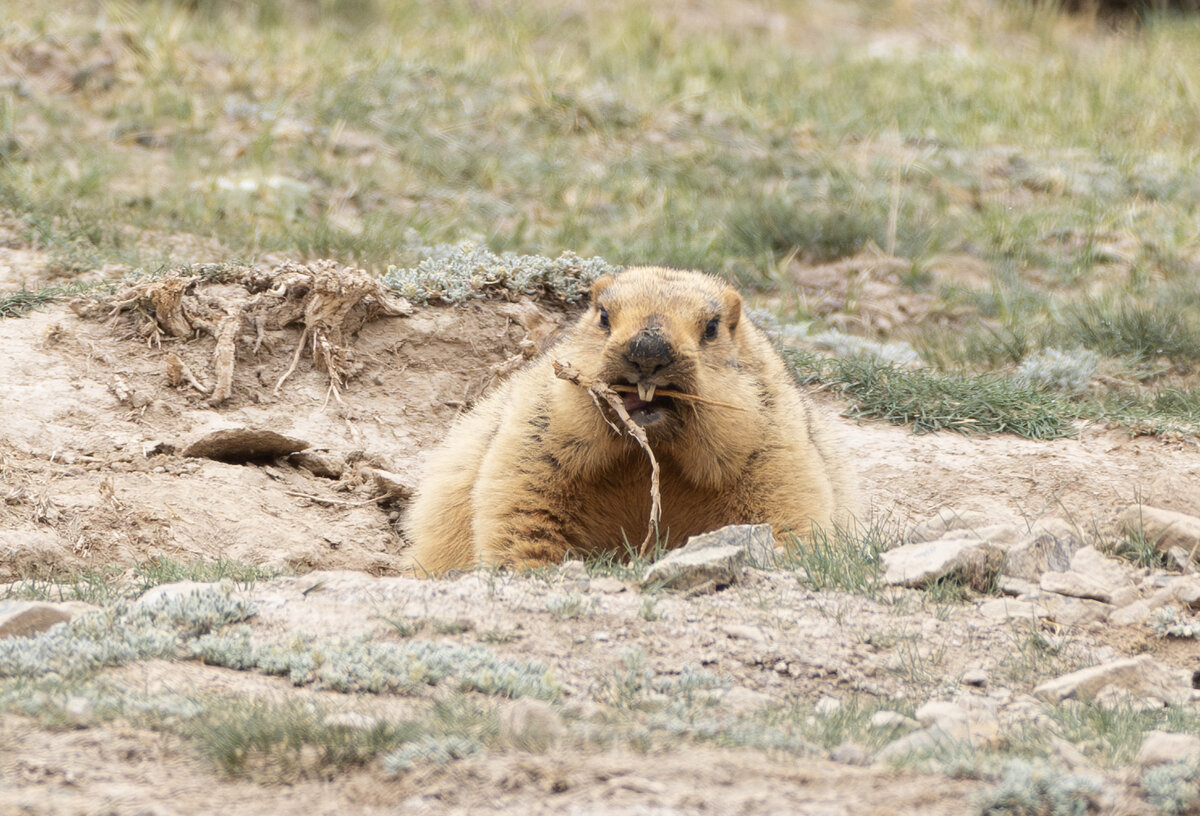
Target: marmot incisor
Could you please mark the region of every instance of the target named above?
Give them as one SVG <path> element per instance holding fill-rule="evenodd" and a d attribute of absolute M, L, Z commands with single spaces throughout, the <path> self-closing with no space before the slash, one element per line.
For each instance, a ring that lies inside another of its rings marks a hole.
<path fill-rule="evenodd" d="M 741 296 L 725 282 L 704 273 L 643 266 L 595 282 L 590 307 L 558 344 L 510 378 L 457 422 L 431 461 L 411 507 L 408 528 L 415 571 L 426 575 L 481 565 L 529 567 L 562 561 L 565 556 L 621 551 L 644 538 L 651 504 L 649 458 L 628 434 L 615 432 L 585 389 L 555 377 L 552 361 L 566 362 L 593 381 L 639 387 L 621 398 L 630 418 L 644 429 L 661 468 L 662 532 L 669 547 L 680 545 L 690 536 L 733 523 L 770 523 L 777 533 L 809 534 L 812 522 L 826 527 L 854 507 L 854 481 L 834 439 L 761 330 L 744 317 Z M 658 389 L 679 391 L 738 406 L 742 411 L 654 394 Z"/>

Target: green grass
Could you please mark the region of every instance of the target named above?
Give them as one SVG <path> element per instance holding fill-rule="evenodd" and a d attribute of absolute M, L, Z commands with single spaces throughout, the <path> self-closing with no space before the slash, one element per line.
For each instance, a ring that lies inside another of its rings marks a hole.
<path fill-rule="evenodd" d="M 1009 377 L 936 372 L 927 369 L 911 370 L 867 359 L 820 358 L 812 354 L 790 351 L 788 359 L 801 382 L 828 384 L 853 400 L 847 415 L 881 419 L 896 424 L 910 424 L 917 433 L 949 430 L 971 435 L 1010 433 L 1034 439 L 1053 439 L 1073 435 L 1077 410 L 1054 396 L 1023 386 Z"/>

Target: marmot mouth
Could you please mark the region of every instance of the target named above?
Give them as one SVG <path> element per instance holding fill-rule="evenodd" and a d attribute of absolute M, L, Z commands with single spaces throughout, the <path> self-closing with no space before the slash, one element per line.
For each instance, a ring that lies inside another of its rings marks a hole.
<path fill-rule="evenodd" d="M 632 419 L 639 425 L 649 425 L 663 418 L 665 412 L 674 407 L 674 398 L 656 394 L 659 389 L 666 391 L 676 390 L 672 384 L 658 385 L 640 382 L 629 384 L 637 390 L 620 390 L 623 406 Z"/>

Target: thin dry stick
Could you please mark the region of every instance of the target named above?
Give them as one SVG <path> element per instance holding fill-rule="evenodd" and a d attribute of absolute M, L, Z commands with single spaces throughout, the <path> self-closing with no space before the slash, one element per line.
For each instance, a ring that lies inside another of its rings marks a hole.
<path fill-rule="evenodd" d="M 734 410 L 743 411 L 748 410 L 741 406 L 710 399 L 696 395 L 664 388 L 655 389 L 655 394 L 668 397 L 681 399 Z M 637 386 L 618 384 L 606 386 L 614 391 L 634 393 L 638 391 Z"/>
<path fill-rule="evenodd" d="M 236 339 L 243 315 L 242 308 L 237 308 L 222 319 L 216 333 L 217 342 L 214 352 L 215 385 L 208 403 L 215 408 L 231 396 L 236 354 Z"/>
<path fill-rule="evenodd" d="M 607 423 L 617 432 L 622 432 L 604 414 L 599 401 L 604 401 L 620 419 L 625 431 L 632 437 L 647 454 L 651 467 L 651 506 L 648 530 L 639 550 L 641 556 L 647 556 L 659 536 L 659 524 L 661 517 L 660 466 L 650 446 L 644 429 L 632 420 L 625 408 L 622 400 L 608 384 L 591 380 L 585 377 L 568 363 L 552 362 L 556 376 L 583 388 L 588 392 Z"/>
<path fill-rule="evenodd" d="M 210 394 L 210 389 L 198 381 L 194 374 L 184 361 L 176 354 L 172 352 L 167 354 L 165 359 L 166 363 L 168 381 L 174 387 L 179 387 L 184 381 L 201 393 L 206 395 Z"/>

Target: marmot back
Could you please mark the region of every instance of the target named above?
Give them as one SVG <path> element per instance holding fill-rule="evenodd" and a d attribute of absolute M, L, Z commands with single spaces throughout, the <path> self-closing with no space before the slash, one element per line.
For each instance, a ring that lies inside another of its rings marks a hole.
<path fill-rule="evenodd" d="M 498 387 L 452 428 L 446 442 L 433 456 L 410 510 L 408 531 L 415 571 L 426 575 L 483 565 L 530 567 L 603 552 L 622 552 L 645 536 L 650 508 L 650 464 L 646 454 L 627 433 L 616 431 L 584 389 L 555 377 L 552 361 L 568 363 L 591 380 L 628 388 L 621 397 L 629 417 L 644 429 L 661 468 L 662 533 L 668 546 L 680 545 L 690 536 L 733 523 L 770 523 L 778 534 L 808 535 L 814 523 L 826 527 L 857 509 L 855 481 L 833 436 L 796 384 L 766 336 L 743 315 L 741 295 L 720 279 L 698 272 L 640 266 L 594 283 L 591 304 L 563 340 Z M 678 399 L 658 391 L 683 392 L 726 405 Z"/>

